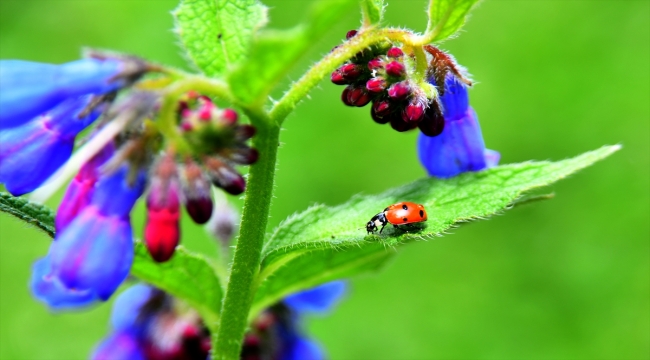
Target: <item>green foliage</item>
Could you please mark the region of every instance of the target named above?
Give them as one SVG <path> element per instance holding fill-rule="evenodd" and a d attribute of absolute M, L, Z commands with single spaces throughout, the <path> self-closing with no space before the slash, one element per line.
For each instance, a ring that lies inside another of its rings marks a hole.
<path fill-rule="evenodd" d="M 382 21 L 385 7 L 384 0 L 360 0 L 360 4 L 362 12 L 364 26 L 368 26 L 376 24 Z"/>
<path fill-rule="evenodd" d="M 157 263 L 153 261 L 146 248 L 141 242 L 137 241 L 135 245 L 135 253 L 134 262 L 131 270 L 131 274 L 144 281 L 176 297 L 185 301 L 199 312 L 207 325 L 213 329 L 219 318 L 220 307 L 223 294 L 222 287 L 214 269 L 210 264 L 209 260 L 200 255 L 191 253 L 182 247 L 178 247 L 170 260 L 164 263 Z"/>
<path fill-rule="evenodd" d="M 266 7 L 256 0 L 183 0 L 173 13 L 176 19 L 176 30 L 188 55 L 202 72 L 212 77 L 222 77 L 228 69 L 244 60 L 247 55 L 252 35 L 256 29 L 264 25 L 267 21 Z"/>
<path fill-rule="evenodd" d="M 48 234 L 49 236 L 53 237 L 55 233 L 54 220 L 54 214 L 50 209 L 42 205 L 30 202 L 20 197 L 16 197 L 4 192 L 0 192 L 0 211 L 11 215 L 25 222 L 26 223 L 34 226 Z"/>
<path fill-rule="evenodd" d="M 429 21 L 425 36 L 428 37 L 430 42 L 441 41 L 453 36 L 464 24 L 469 13 L 479 0 L 430 0 L 428 11 Z"/>
<path fill-rule="evenodd" d="M 269 93 L 298 60 L 327 31 L 341 18 L 341 14 L 351 10 L 355 3 L 353 0 L 319 0 L 313 5 L 309 14 L 304 22 L 290 29 L 284 30 L 264 29 L 257 32 L 254 36 L 249 57 L 234 69 L 229 79 L 234 95 L 244 103 L 249 104 L 261 104 L 266 100 Z"/>
<path fill-rule="evenodd" d="M 570 159 L 556 162 L 529 162 L 505 165 L 475 173 L 466 173 L 450 179 L 442 180 L 427 177 L 374 196 L 356 196 L 346 203 L 335 207 L 315 206 L 302 213 L 294 215 L 278 226 L 264 247 L 258 290 L 253 308 L 257 312 L 291 294 L 340 277 L 347 277 L 378 268 L 392 253 L 391 247 L 418 240 L 426 240 L 438 236 L 455 224 L 486 218 L 508 208 L 521 198 L 525 202 L 532 198 L 522 198 L 522 194 L 533 189 L 546 186 L 596 162 L 618 150 L 620 146 L 607 146 Z M 400 201 L 411 201 L 425 205 L 429 218 L 423 225 L 402 229 L 386 228 L 383 234 L 367 235 L 364 225 L 374 215 L 389 205 Z"/>

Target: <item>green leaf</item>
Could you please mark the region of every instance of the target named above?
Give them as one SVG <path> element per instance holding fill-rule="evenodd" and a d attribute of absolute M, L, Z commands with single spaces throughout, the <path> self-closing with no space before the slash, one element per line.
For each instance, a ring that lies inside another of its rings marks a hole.
<path fill-rule="evenodd" d="M 223 291 L 216 273 L 208 260 L 199 255 L 193 254 L 180 247 L 176 251 L 172 259 L 164 263 L 158 263 L 154 262 L 144 246 L 140 241 L 136 241 L 134 262 L 131 270 L 131 274 L 185 301 L 199 312 L 208 326 L 213 326 L 218 321 Z M 55 235 L 54 214 L 49 208 L 6 193 L 0 192 L 0 211 L 7 213 L 46 232 L 52 239 Z"/>
<path fill-rule="evenodd" d="M 193 254 L 181 247 L 177 248 L 174 255 L 169 261 L 162 263 L 156 263 L 149 254 L 146 248 L 140 241 L 136 241 L 134 262 L 131 270 L 131 274 L 144 281 L 176 297 L 185 301 L 199 312 L 201 316 L 208 326 L 213 330 L 218 321 L 223 293 L 222 287 L 214 269 L 208 260 L 197 254 Z"/>
<path fill-rule="evenodd" d="M 265 102 L 270 92 L 292 67 L 308 50 L 314 44 L 331 28 L 333 24 L 342 19 L 342 15 L 351 10 L 356 3 L 352 0 L 319 0 L 312 7 L 310 13 L 305 22 L 290 29 L 284 30 L 263 29 L 257 32 L 254 37 L 250 56 L 231 73 L 230 82 L 234 95 L 244 103 L 261 105 Z"/>
<path fill-rule="evenodd" d="M 339 278 L 347 277 L 378 268 L 394 253 L 391 247 L 417 240 L 424 240 L 439 236 L 454 224 L 485 218 L 518 204 L 550 197 L 548 195 L 522 196 L 525 192 L 551 184 L 608 156 L 618 150 L 621 146 L 606 146 L 600 149 L 583 154 L 574 158 L 556 162 L 529 162 L 505 165 L 475 173 L 466 173 L 451 179 L 424 178 L 375 196 L 355 196 L 346 203 L 335 207 L 315 206 L 302 213 L 291 216 L 277 227 L 265 246 L 260 274 L 257 282 L 258 288 L 253 308 L 253 314 L 291 294 Z M 402 201 L 410 201 L 423 204 L 428 212 L 428 221 L 419 225 L 404 229 L 385 228 L 383 234 L 366 235 L 365 223 L 388 205 Z"/>
<path fill-rule="evenodd" d="M 54 213 L 48 208 L 40 204 L 32 203 L 21 197 L 16 197 L 4 192 L 0 192 L 0 211 L 11 215 L 26 223 L 34 226 L 48 234 L 50 237 L 54 237 L 55 232 L 54 219 Z"/>
<path fill-rule="evenodd" d="M 256 0 L 182 0 L 180 4 L 173 12 L 176 20 L 176 30 L 188 55 L 202 72 L 209 76 L 215 77 L 222 76 L 228 69 L 244 60 L 247 55 L 253 33 L 267 23 L 267 8 Z"/>
<path fill-rule="evenodd" d="M 368 26 L 376 24 L 382 21 L 385 7 L 384 0 L 360 0 L 360 4 L 362 12 L 364 26 Z"/>
<path fill-rule="evenodd" d="M 429 21 L 425 36 L 429 38 L 430 42 L 441 41 L 450 37 L 456 33 L 464 25 L 467 16 L 472 8 L 477 4 L 479 0 L 430 0 L 428 11 Z"/>

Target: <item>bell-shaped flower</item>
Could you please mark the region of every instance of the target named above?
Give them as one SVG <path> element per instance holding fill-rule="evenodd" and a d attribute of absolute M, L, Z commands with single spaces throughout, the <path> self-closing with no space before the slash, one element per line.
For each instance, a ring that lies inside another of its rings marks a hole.
<path fill-rule="evenodd" d="M 100 116 L 100 109 L 97 108 L 81 118 L 79 117 L 89 104 L 90 96 L 83 96 L 66 100 L 51 111 L 24 125 L 0 131 L 0 183 L 4 184 L 9 192 L 17 196 L 33 191 L 39 186 L 70 158 L 73 150 L 75 137 Z"/>
<path fill-rule="evenodd" d="M 55 219 L 56 232 L 61 232 L 79 213 L 83 209 L 90 203 L 97 182 L 100 174 L 100 167 L 114 154 L 114 145 L 110 143 L 108 145 L 82 166 L 77 175 L 73 178 L 66 191 L 57 211 Z"/>
<path fill-rule="evenodd" d="M 329 311 L 341 298 L 346 293 L 347 283 L 344 281 L 334 281 L 288 296 L 283 301 L 286 306 L 299 313 L 309 312 L 316 313 L 323 313 Z"/>
<path fill-rule="evenodd" d="M 58 65 L 18 60 L 0 60 L 0 129 L 21 125 L 57 106 L 68 99 L 90 94 L 102 94 L 116 90 L 125 85 L 128 79 L 120 76 L 127 66 L 126 62 L 116 59 L 101 59 L 89 58 Z"/>
<path fill-rule="evenodd" d="M 89 290 L 79 290 L 67 287 L 57 278 L 51 275 L 51 261 L 49 255 L 36 261 L 33 266 L 32 273 L 30 280 L 30 288 L 35 297 L 44 302 L 52 309 L 57 310 L 64 310 L 80 308 L 92 304 L 98 300 L 96 294 Z"/>
<path fill-rule="evenodd" d="M 479 171 L 497 165 L 500 157 L 498 152 L 486 149 L 476 113 L 469 105 L 467 90 L 466 86 L 450 72 L 446 77 L 444 89 L 440 98 L 444 120 L 444 129 L 440 135 L 432 137 L 420 133 L 418 139 L 418 153 L 420 161 L 426 169 L 429 175 L 441 178 L 449 178 L 470 171 Z"/>
<path fill-rule="evenodd" d="M 144 190 L 146 179 L 145 171 L 139 171 L 130 178 L 129 173 L 130 167 L 125 164 L 113 173 L 101 179 L 97 185 L 89 205 L 83 209 L 65 229 L 57 235 L 51 246 L 48 256 L 51 262 L 50 272 L 46 276 L 42 277 L 42 281 L 58 281 L 69 289 L 90 292 L 100 300 L 107 300 L 128 275 L 133 259 L 133 240 L 129 214 L 135 202 Z M 35 293 L 36 297 L 49 303 L 46 294 Z"/>

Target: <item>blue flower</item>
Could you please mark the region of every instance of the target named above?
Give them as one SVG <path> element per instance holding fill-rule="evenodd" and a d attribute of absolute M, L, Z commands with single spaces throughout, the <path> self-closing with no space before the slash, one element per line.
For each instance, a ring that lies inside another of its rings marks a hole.
<path fill-rule="evenodd" d="M 344 294 L 346 290 L 347 284 L 345 281 L 333 281 L 286 297 L 283 301 L 286 306 L 299 313 L 307 312 L 320 313 L 326 312 L 332 308 Z"/>
<path fill-rule="evenodd" d="M 57 106 L 64 101 L 70 98 L 91 94 L 103 94 L 116 90 L 125 85 L 128 79 L 118 76 L 126 68 L 124 61 L 113 59 L 99 59 L 89 58 L 58 65 L 16 60 L 0 60 L 0 129 L 21 125 Z"/>
<path fill-rule="evenodd" d="M 418 139 L 418 153 L 420 161 L 426 169 L 429 175 L 441 178 L 449 178 L 470 171 L 479 171 L 497 165 L 500 157 L 498 152 L 486 149 L 476 113 L 469 105 L 468 95 L 466 86 L 452 74 L 448 74 L 445 81 L 443 93 L 440 98 L 445 125 L 441 135 L 430 137 L 420 133 Z"/>
<path fill-rule="evenodd" d="M 63 102 L 51 111 L 24 125 L 0 131 L 0 183 L 4 183 L 8 191 L 16 196 L 31 192 L 39 186 L 70 158 L 74 145 L 75 137 L 101 114 L 99 109 L 92 111 L 86 116 L 82 118 L 78 116 L 86 107 L 90 99 L 89 95 L 69 99 Z"/>
<path fill-rule="evenodd" d="M 39 277 L 40 281 L 55 281 L 67 288 L 79 291 L 88 291 L 100 300 L 107 300 L 128 275 L 133 259 L 133 240 L 129 214 L 135 202 L 145 189 L 146 175 L 142 170 L 137 173 L 132 184 L 128 181 L 129 165 L 124 165 L 115 172 L 99 181 L 92 197 L 91 202 L 62 232 L 58 233 L 50 248 L 48 256 L 50 263 L 50 272 L 44 276 Z M 36 297 L 52 306 L 52 300 L 47 293 L 37 292 L 41 287 L 32 285 Z"/>
<path fill-rule="evenodd" d="M 30 288 L 33 294 L 40 300 L 46 302 L 51 309 L 58 310 L 63 310 L 74 309 L 92 304 L 99 299 L 91 290 L 79 290 L 66 287 L 60 280 L 55 277 L 51 276 L 51 261 L 48 255 L 34 263 L 30 280 Z"/>

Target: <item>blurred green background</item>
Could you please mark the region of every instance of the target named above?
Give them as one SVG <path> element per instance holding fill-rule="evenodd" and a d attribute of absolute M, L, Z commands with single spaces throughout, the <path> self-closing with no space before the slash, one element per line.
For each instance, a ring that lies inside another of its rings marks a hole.
<path fill-rule="evenodd" d="M 488 147 L 501 151 L 503 163 L 566 158 L 605 144 L 622 143 L 623 151 L 553 187 L 556 199 L 508 211 L 489 220 L 464 225 L 441 239 L 402 247 L 400 256 L 379 274 L 354 279 L 348 297 L 328 317 L 308 319 L 307 328 L 334 359 L 650 359 L 650 2 L 646 0 L 608 1 L 549 0 L 545 1 L 486 0 L 475 12 L 459 37 L 442 45 L 479 80 L 470 96 L 479 115 Z M 277 184 L 269 227 L 277 225 L 283 218 L 314 203 L 337 204 L 357 193 L 375 193 L 425 175 L 415 158 L 415 132 L 400 134 L 371 122 L 368 109 L 347 108 L 338 100 L 342 88 L 324 81 L 286 122 L 279 158 Z M 171 30 L 175 0 L 0 0 L 0 57 L 61 63 L 78 58 L 81 46 L 112 49 L 187 68 Z M 0 359 L 84 359 L 106 331 L 110 304 L 79 313 L 51 314 L 31 297 L 26 286 L 32 261 L 46 253 L 49 240 L 39 232 L 5 216 L 0 216 Z M 314 39 L 315 48 L 286 80 L 295 80 L 304 69 L 344 38 L 346 31 L 359 25 L 358 13 L 346 14 L 324 39 Z M 426 24 L 423 1 L 388 0 L 387 24 L 423 30 Z M 308 1 L 269 0 L 271 25 L 282 29 L 293 25 L 308 8 Z M 184 244 L 196 250 L 214 252 L 215 245 L 207 241 L 202 228 L 184 224 Z M 142 209 L 133 216 L 138 232 L 142 231 Z"/>

